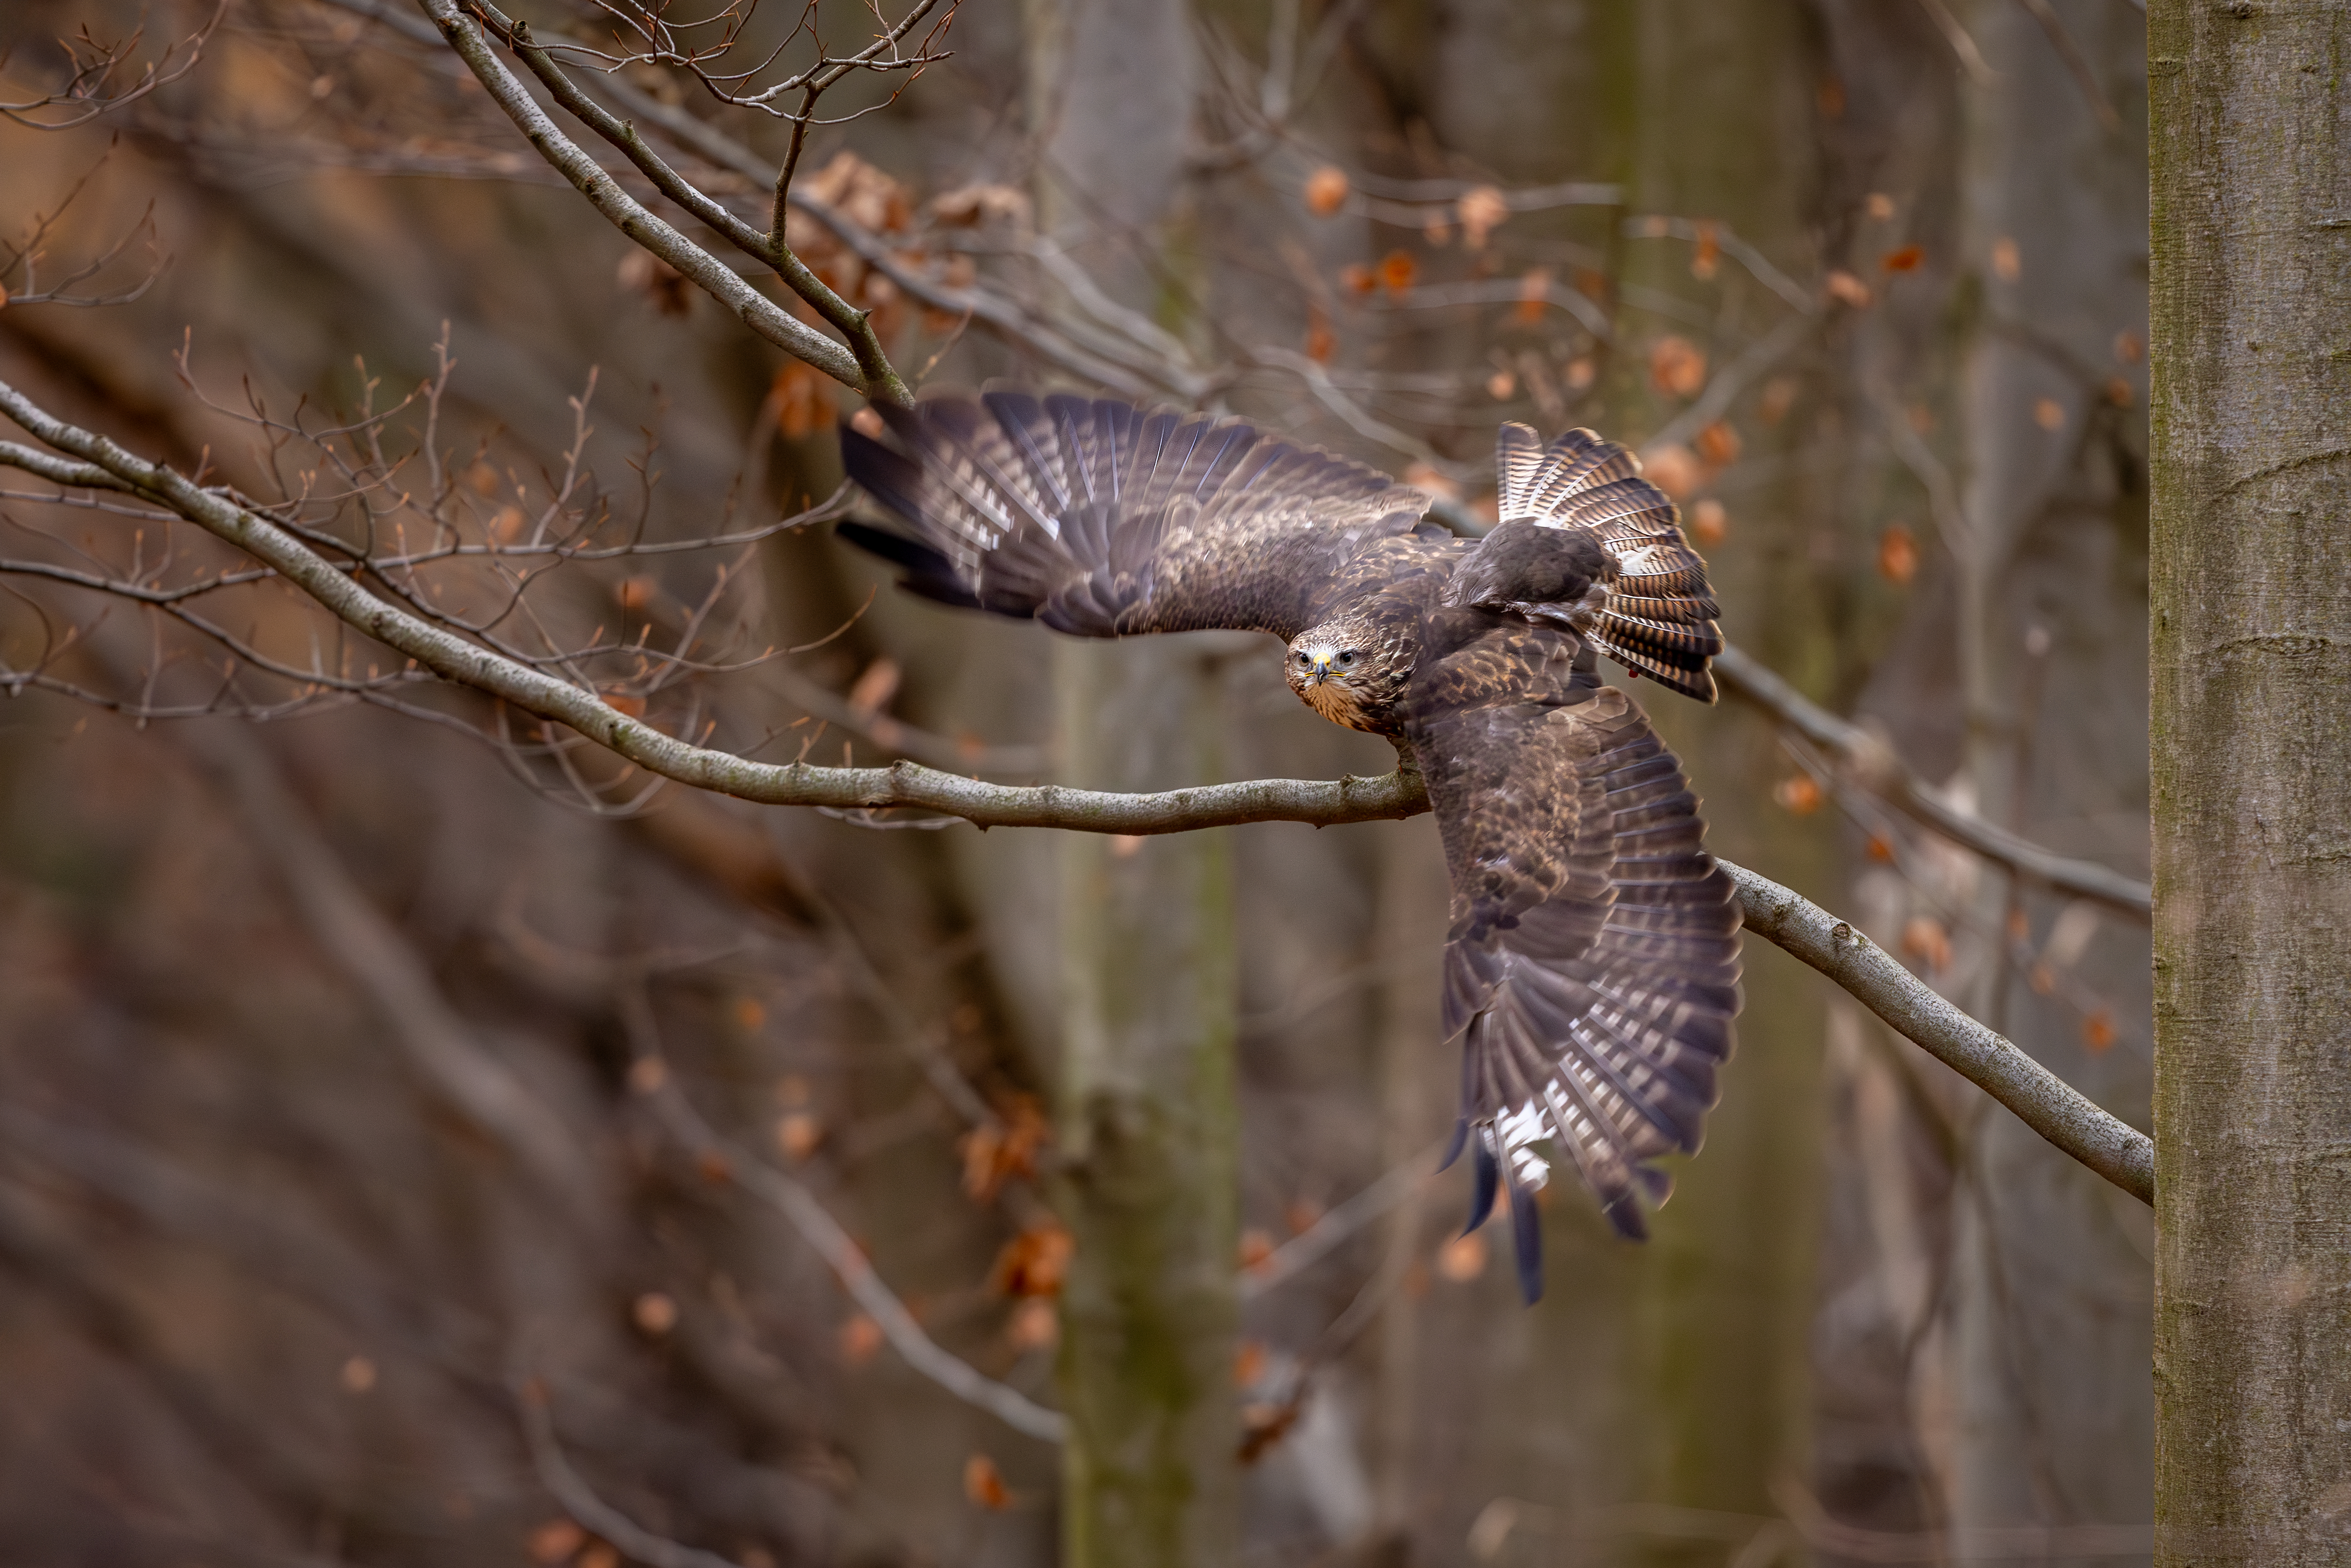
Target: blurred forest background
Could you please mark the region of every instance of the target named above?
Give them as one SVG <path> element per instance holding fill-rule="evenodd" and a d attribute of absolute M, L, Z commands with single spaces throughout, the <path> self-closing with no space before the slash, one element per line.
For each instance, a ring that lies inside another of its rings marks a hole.
<path fill-rule="evenodd" d="M 1720 1106 L 1646 1248 L 1615 1242 L 1573 1183 L 1545 1193 L 1549 1296 L 1526 1311 L 1484 1234 L 1458 1239 L 1467 1178 L 1426 1176 L 1454 1106 L 1435 992 L 1447 892 L 1434 822 L 1259 826 L 1146 841 L 1017 831 L 909 831 L 668 789 L 639 800 L 464 707 L 256 698 L 167 646 L 161 616 L 20 572 L 0 578 L 0 660 L 130 704 L 272 711 L 154 724 L 34 689 L 0 710 L 0 1556 L 30 1563 L 1017 1563 L 1121 1560 L 1116 1543 L 1066 1546 L 1052 1407 L 1084 1396 L 1120 1210 L 1068 1173 L 1089 1128 L 1066 1041 L 1091 1028 L 1180 1030 L 1205 1119 L 1179 1127 L 1182 1226 L 1211 1245 L 1183 1368 L 1222 1448 L 1192 1503 L 1227 1515 L 1197 1561 L 1278 1563 L 2128 1563 L 2150 1556 L 2149 1217 L 1781 953 L 1750 940 L 1746 1009 Z M 2145 14 L 2122 0 L 965 0 L 924 70 L 846 84 L 797 174 L 891 263 L 795 214 L 791 238 L 925 385 L 1011 378 L 1224 405 L 1489 507 L 1494 424 L 1590 425 L 1640 447 L 1713 566 L 1730 639 L 1822 704 L 1869 726 L 1954 809 L 2137 878 L 2147 875 Z M 510 542 L 558 497 L 678 549 L 565 565 L 549 614 L 756 664 L 624 695 L 770 760 L 908 758 L 992 778 L 1129 787 L 1389 771 L 1385 747 L 1322 724 L 1281 689 L 1270 642 L 1222 634 L 1098 648 L 910 601 L 803 514 L 840 485 L 833 426 L 857 404 L 613 230 L 546 165 L 404 0 L 16 0 L 0 18 L 0 99 L 25 105 L 67 89 L 79 31 L 177 75 L 104 116 L 28 109 L 0 128 L 0 381 L 180 469 L 267 475 L 246 397 L 326 423 L 448 372 L 432 409 L 461 497 Z M 2029 887 L 1885 810 L 1757 707 L 1699 708 L 1639 689 L 1704 796 L 1715 849 L 1829 905 L 2127 1122 L 2147 1122 L 2149 938 L 2143 924 Z M 758 223 L 790 126 L 715 103 L 681 70 L 586 76 Z M 18 483 L 0 505 L 0 558 L 124 557 L 129 527 L 40 507 Z M 332 625 L 255 603 L 225 624 L 291 649 Z M 1019 307 L 998 320 L 917 298 L 889 268 Z M 544 37 L 610 37 L 594 5 L 534 0 Z M 853 1297 L 819 1249 L 826 1214 L 874 1266 Z M 743 63 L 804 18 L 787 5 L 747 18 Z M 863 42 L 872 16 L 832 0 L 827 38 Z"/>

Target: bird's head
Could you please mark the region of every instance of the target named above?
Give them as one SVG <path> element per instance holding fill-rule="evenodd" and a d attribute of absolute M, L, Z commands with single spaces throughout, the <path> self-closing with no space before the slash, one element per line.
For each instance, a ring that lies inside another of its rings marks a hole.
<path fill-rule="evenodd" d="M 1368 709 L 1384 708 L 1393 696 L 1391 673 L 1386 667 L 1386 649 L 1368 626 L 1340 619 L 1309 630 L 1291 641 L 1286 652 L 1286 676 L 1293 692 L 1323 716 L 1349 727 L 1373 728 Z"/>

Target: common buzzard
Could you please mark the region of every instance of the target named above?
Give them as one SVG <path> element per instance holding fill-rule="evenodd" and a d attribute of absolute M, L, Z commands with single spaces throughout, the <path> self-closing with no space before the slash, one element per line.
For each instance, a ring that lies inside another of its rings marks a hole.
<path fill-rule="evenodd" d="M 1739 1006 L 1738 910 L 1730 881 L 1701 847 L 1703 827 L 1679 767 L 1630 695 L 1599 681 L 1596 653 L 1702 702 L 1716 696 L 1708 659 L 1722 647 L 1704 566 L 1681 536 L 1676 508 L 1624 447 L 1577 429 L 1546 444 L 1526 425 L 1502 425 L 1498 454 L 1499 524 L 1475 542 L 1422 522 L 1431 498 L 1359 463 L 1267 434 L 1247 422 L 1079 398 L 1003 392 L 882 410 L 886 439 L 842 431 L 848 473 L 912 532 L 843 523 L 842 537 L 900 565 L 913 592 L 1096 638 L 1215 628 L 1265 632 L 1285 640 L 1289 685 L 1332 722 L 1388 737 L 1424 776 L 1440 826 L 1454 889 L 1443 983 L 1444 1028 L 1463 1045 L 1460 1119 L 1447 1164 L 1468 1146 L 1475 1167 L 1472 1229 L 1508 1195 L 1522 1290 L 1532 1301 L 1542 1281 L 1533 1194 L 1549 1172 L 1533 1146 L 1548 1138 L 1571 1159 L 1619 1235 L 1639 1239 L 1670 1181 L 1645 1160 L 1698 1147 Z"/>

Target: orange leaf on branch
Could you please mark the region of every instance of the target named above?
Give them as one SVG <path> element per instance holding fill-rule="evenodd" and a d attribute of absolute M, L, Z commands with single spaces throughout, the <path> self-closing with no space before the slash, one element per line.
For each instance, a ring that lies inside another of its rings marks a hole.
<path fill-rule="evenodd" d="M 984 1454 L 974 1454 L 967 1460 L 963 1474 L 963 1488 L 967 1500 L 976 1505 L 993 1511 L 1001 1511 L 1011 1507 L 1012 1496 L 994 1461 Z"/>
<path fill-rule="evenodd" d="M 1880 536 L 1877 553 L 1877 566 L 1882 576 L 1898 586 L 1907 585 L 1915 575 L 1918 563 L 1918 550 L 1915 539 L 1907 526 L 1897 523 L 1888 527 Z"/>
<path fill-rule="evenodd" d="M 1729 521 L 1727 508 L 1720 500 L 1710 497 L 1696 501 L 1690 512 L 1690 537 L 1698 542 L 1709 548 L 1720 544 L 1727 536 Z"/>
<path fill-rule="evenodd" d="M 1651 383 L 1660 393 L 1681 398 L 1694 397 L 1706 384 L 1708 363 L 1705 353 L 1687 340 L 1677 335 L 1667 335 L 1651 346 L 1648 363 Z"/>
<path fill-rule="evenodd" d="M 1782 781 L 1773 789 L 1773 800 L 1793 815 L 1805 816 L 1817 811 L 1824 800 L 1824 794 L 1816 781 L 1808 774 L 1798 774 Z"/>
<path fill-rule="evenodd" d="M 1886 253 L 1881 259 L 1881 268 L 1887 273 L 1906 273 L 1918 269 L 1925 258 L 1924 247 L 1914 243 Z"/>
<path fill-rule="evenodd" d="M 1726 422 L 1717 420 L 1700 430 L 1696 438 L 1698 454 L 1710 468 L 1725 468 L 1738 459 L 1742 448 L 1742 443 L 1735 428 Z"/>
<path fill-rule="evenodd" d="M 1693 277 L 1702 281 L 1713 278 L 1717 274 L 1721 248 L 1717 225 L 1709 221 L 1697 224 L 1696 240 L 1690 263 L 1690 270 Z"/>
<path fill-rule="evenodd" d="M 1074 1237 L 1069 1229 L 1053 1220 L 1043 1221 L 1030 1227 L 1004 1244 L 991 1270 L 990 1285 L 998 1293 L 1025 1297 L 1050 1297 L 1060 1292 L 1074 1253 Z"/>
<path fill-rule="evenodd" d="M 1543 318 L 1552 276 L 1548 267 L 1536 267 L 1527 271 L 1520 280 L 1518 301 L 1513 310 L 1513 320 L 1523 325 L 1539 325 Z"/>
<path fill-rule="evenodd" d="M 1482 249 L 1489 236 L 1509 215 L 1509 207 L 1504 193 L 1493 186 L 1480 186 L 1465 193 L 1457 204 L 1456 214 L 1463 230 L 1466 246 L 1473 251 Z"/>
<path fill-rule="evenodd" d="M 1346 173 L 1336 166 L 1325 165 L 1312 172 L 1304 184 L 1303 195 L 1307 209 L 1316 216 L 1326 217 L 1335 214 L 1343 204 L 1350 192 L 1350 182 Z"/>
<path fill-rule="evenodd" d="M 1417 265 L 1415 257 L 1408 252 L 1398 249 L 1388 252 L 1379 262 L 1377 271 L 1379 285 L 1393 296 L 1399 296 L 1408 291 L 1413 286 L 1417 275 Z"/>

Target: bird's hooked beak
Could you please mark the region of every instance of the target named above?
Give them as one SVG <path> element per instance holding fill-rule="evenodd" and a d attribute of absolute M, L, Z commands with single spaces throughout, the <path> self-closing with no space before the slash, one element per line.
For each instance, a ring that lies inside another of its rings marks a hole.
<path fill-rule="evenodd" d="M 1334 673 L 1332 665 L 1332 653 L 1328 648 L 1313 652 L 1313 661 L 1308 678 L 1311 685 L 1319 685 L 1329 680 Z"/>

